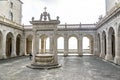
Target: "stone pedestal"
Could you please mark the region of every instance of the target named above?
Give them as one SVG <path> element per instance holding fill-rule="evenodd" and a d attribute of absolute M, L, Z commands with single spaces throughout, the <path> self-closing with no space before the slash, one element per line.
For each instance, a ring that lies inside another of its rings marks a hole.
<path fill-rule="evenodd" d="M 55 59 L 55 55 L 53 54 L 36 54 L 35 57 L 35 62 L 34 62 L 30 65 L 27 67 L 34 69 L 49 69 L 61 67 L 61 65 L 60 65 L 57 63 L 56 63 Z"/>

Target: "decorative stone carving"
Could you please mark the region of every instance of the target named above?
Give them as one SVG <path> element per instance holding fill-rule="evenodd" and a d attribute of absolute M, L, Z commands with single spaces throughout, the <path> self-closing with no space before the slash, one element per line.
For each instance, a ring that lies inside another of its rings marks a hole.
<path fill-rule="evenodd" d="M 52 45 L 52 48 L 53 50 L 47 53 L 45 51 L 45 40 L 46 38 L 44 34 L 41 40 L 42 40 L 41 44 L 42 42 L 41 47 L 41 52 L 36 54 L 36 52 L 40 52 L 39 51 L 35 51 L 37 50 L 37 45 L 36 40 L 33 44 L 36 50 L 32 50 L 34 51 L 33 53 L 34 57 L 32 62 L 31 65 L 27 66 L 29 67 L 35 69 L 33 68 L 38 69 L 43 69 L 56 68 L 61 66 L 58 64 L 58 60 L 56 59 L 58 59 L 57 52 L 55 47 L 56 45 L 55 43 L 50 45 Z M 59 18 L 58 16 L 57 19 L 58 20 L 51 20 L 50 15 L 50 14 L 46 12 L 46 7 L 44 8 L 45 10 L 41 15 L 40 17 L 40 21 L 38 20 L 39 21 L 32 19 L 33 20 L 29 23 L 33 24 L 34 28 L 32 29 L 37 31 L 35 32 L 38 33 L 37 36 L 39 33 L 40 35 L 39 30 L 51 30 L 53 34 L 52 36 L 51 34 L 52 38 L 55 38 L 56 37 L 57 25 L 60 23 Z M 55 39 L 52 39 L 52 42 L 56 42 Z M 35 33 L 34 36 L 36 36 L 36 35 Z"/>

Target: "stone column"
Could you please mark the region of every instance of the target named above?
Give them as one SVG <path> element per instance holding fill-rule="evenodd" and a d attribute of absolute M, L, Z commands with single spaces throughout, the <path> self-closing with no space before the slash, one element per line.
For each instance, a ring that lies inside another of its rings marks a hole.
<path fill-rule="evenodd" d="M 68 54 L 68 38 L 67 33 L 64 38 L 64 56 L 67 56 Z"/>
<path fill-rule="evenodd" d="M 36 35 L 36 53 L 39 53 L 39 35 Z"/>
<path fill-rule="evenodd" d="M 94 35 L 94 40 L 92 40 L 92 44 L 93 54 L 97 56 L 101 55 L 99 53 L 99 41 L 97 36 L 96 35 L 98 34 Z"/>
<path fill-rule="evenodd" d="M 22 37 L 20 40 L 20 56 L 24 55 L 23 54 L 23 42 L 24 44 Z"/>
<path fill-rule="evenodd" d="M 53 52 L 55 56 L 55 63 L 58 64 L 58 60 L 57 51 L 57 38 L 55 34 L 54 36 L 54 40 L 53 43 L 54 41 L 53 47 L 54 45 L 53 50 Z"/>
<path fill-rule="evenodd" d="M 50 53 L 53 53 L 53 43 L 54 45 L 53 41 L 53 37 L 51 33 L 50 40 Z"/>
<path fill-rule="evenodd" d="M 98 35 L 96 36 L 98 36 L 97 39 L 97 50 L 98 56 L 100 56 L 101 50 L 101 38 L 100 34 Z"/>
<path fill-rule="evenodd" d="M 6 59 L 7 58 L 6 53 L 6 36 L 3 36 L 3 38 L 2 42 L 3 40 L 2 45 L 2 59 Z"/>
<path fill-rule="evenodd" d="M 82 36 L 80 36 L 78 42 L 78 55 L 81 55 L 79 56 L 83 55 L 83 51 L 81 50 L 83 50 L 82 41 Z"/>
<path fill-rule="evenodd" d="M 34 33 L 33 38 L 33 51 L 32 55 L 33 55 L 32 63 L 35 63 L 35 56 L 37 51 L 36 50 L 36 44 L 39 44 L 37 43 L 36 42 L 36 35 L 34 30 L 34 32 L 33 35 Z"/>
<path fill-rule="evenodd" d="M 26 55 L 26 38 L 24 36 L 21 38 L 20 45 L 20 55 Z"/>
<path fill-rule="evenodd" d="M 116 34 L 115 41 L 115 54 L 116 52 L 114 60 L 115 63 L 120 65 L 120 36 L 117 32 Z"/>
<path fill-rule="evenodd" d="M 105 42 L 103 38 L 103 35 L 101 41 L 100 39 L 101 46 L 101 50 L 100 57 L 105 58 Z M 106 37 L 105 36 L 105 38 L 106 38 Z"/>
<path fill-rule="evenodd" d="M 110 53 L 112 53 L 111 48 L 111 39 L 108 35 L 107 33 L 106 37 L 106 41 L 107 45 L 106 44 L 107 48 L 107 52 L 105 58 L 107 60 L 113 60 L 112 54 Z"/>
<path fill-rule="evenodd" d="M 15 57 L 16 55 L 16 37 L 15 37 L 13 38 L 12 39 L 12 50 L 11 57 Z"/>
<path fill-rule="evenodd" d="M 41 53 L 44 53 L 45 50 L 44 49 L 45 47 L 44 45 L 45 41 L 44 43 L 44 38 L 41 38 Z"/>
<path fill-rule="evenodd" d="M 93 40 L 90 39 L 90 54 L 94 54 L 93 51 L 93 43 L 94 45 Z"/>

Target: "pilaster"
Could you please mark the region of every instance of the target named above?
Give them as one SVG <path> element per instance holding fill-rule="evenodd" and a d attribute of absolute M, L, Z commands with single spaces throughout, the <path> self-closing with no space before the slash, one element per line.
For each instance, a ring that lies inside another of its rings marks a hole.
<path fill-rule="evenodd" d="M 2 49 L 2 59 L 6 59 L 7 58 L 6 53 L 6 36 L 3 36 Z"/>
<path fill-rule="evenodd" d="M 24 35 L 21 40 L 20 51 L 21 55 L 27 55 L 26 50 L 26 39 Z"/>
<path fill-rule="evenodd" d="M 101 39 L 101 50 L 100 57 L 105 58 L 105 48 L 104 44 L 105 44 L 103 39 Z"/>
<path fill-rule="evenodd" d="M 99 54 L 98 49 L 99 51 L 98 46 L 98 39 L 96 35 L 98 34 L 94 35 L 94 39 L 93 37 L 94 40 L 91 40 L 91 45 L 92 49 L 91 47 L 92 50 L 91 51 L 94 55 L 99 56 Z"/>
<path fill-rule="evenodd" d="M 12 40 L 12 50 L 11 57 L 15 57 L 16 55 L 16 38 L 15 36 Z"/>
<path fill-rule="evenodd" d="M 107 46 L 106 44 L 107 48 L 107 52 L 105 58 L 107 60 L 113 60 L 113 59 L 111 51 L 111 38 L 110 40 L 107 33 L 106 38 L 107 36 L 106 40 Z"/>
<path fill-rule="evenodd" d="M 120 41 L 120 35 L 116 33 L 115 42 L 115 54 L 116 52 L 114 60 L 115 63 L 120 65 L 120 44 L 119 39 Z"/>

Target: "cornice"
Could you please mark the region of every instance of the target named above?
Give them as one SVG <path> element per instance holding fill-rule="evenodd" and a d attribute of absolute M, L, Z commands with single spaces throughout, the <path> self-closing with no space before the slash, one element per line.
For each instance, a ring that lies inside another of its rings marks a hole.
<path fill-rule="evenodd" d="M 4 17 L 0 16 L 0 24 L 13 28 L 21 30 L 23 30 L 23 26 L 17 23 L 13 22 L 8 19 L 7 19 Z"/>
<path fill-rule="evenodd" d="M 108 22 L 108 21 L 112 19 L 117 15 L 120 13 L 120 2 L 119 4 L 112 8 L 108 14 L 99 21 L 96 25 L 97 29 L 101 27 L 103 26 L 101 25 L 103 25 Z"/>

